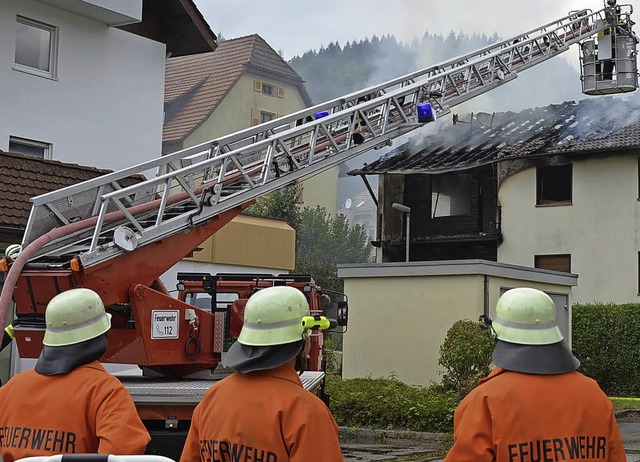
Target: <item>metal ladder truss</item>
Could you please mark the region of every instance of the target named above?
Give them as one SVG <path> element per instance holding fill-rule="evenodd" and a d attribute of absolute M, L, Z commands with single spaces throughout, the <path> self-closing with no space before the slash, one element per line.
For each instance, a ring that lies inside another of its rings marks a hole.
<path fill-rule="evenodd" d="M 310 177 L 372 149 L 390 144 L 392 139 L 420 127 L 415 114 L 417 103 L 430 102 L 437 116 L 445 114 L 454 106 L 516 78 L 518 72 L 566 51 L 571 46 L 609 26 L 611 8 L 597 11 L 582 10 L 524 34 L 454 59 L 301 111 L 168 155 L 34 198 L 33 206 L 22 243 L 24 247 L 54 228 L 95 217 L 86 228 L 53 241 L 41 248 L 30 261 L 54 265 L 66 262 L 70 256 L 79 255 L 84 267 L 102 262 L 138 246 L 153 242 L 204 222 L 218 214 L 285 186 Z M 127 245 L 122 239 L 114 241 L 114 234 L 124 236 L 136 244 Z M 157 170 L 157 177 L 145 180 L 141 174 Z"/>

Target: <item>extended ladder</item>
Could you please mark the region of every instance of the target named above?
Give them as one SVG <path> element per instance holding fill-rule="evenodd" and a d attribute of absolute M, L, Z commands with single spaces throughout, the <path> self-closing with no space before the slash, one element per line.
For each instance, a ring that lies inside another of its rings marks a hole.
<path fill-rule="evenodd" d="M 85 268 L 202 223 L 217 215 L 284 186 L 310 177 L 371 149 L 390 144 L 391 140 L 421 126 L 415 115 L 416 105 L 429 102 L 437 115 L 445 114 L 454 106 L 516 78 L 517 73 L 564 52 L 571 46 L 610 26 L 612 8 L 596 11 L 582 10 L 510 39 L 401 77 L 187 149 L 31 199 L 33 206 L 23 240 L 23 247 L 55 228 L 86 219 L 88 226 L 51 242 L 38 251 L 30 261 L 56 267 L 77 254 Z M 146 180 L 138 176 L 149 171 L 159 171 L 157 177 Z M 126 239 L 130 239 L 136 243 L 127 246 Z"/>

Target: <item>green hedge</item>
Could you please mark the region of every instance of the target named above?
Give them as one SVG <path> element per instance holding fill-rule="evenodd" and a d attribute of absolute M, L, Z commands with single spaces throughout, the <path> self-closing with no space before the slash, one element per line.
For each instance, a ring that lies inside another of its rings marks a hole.
<path fill-rule="evenodd" d="M 580 372 L 596 380 L 608 396 L 640 396 L 640 304 L 587 304 L 581 305 L 577 304 L 572 307 L 572 346 L 575 356 L 581 361 Z"/>
<path fill-rule="evenodd" d="M 340 426 L 395 430 L 396 429 L 431 432 L 445 432 L 452 431 L 453 413 L 459 401 L 459 397 L 456 393 L 435 385 L 428 388 L 406 385 L 393 376 L 387 379 L 362 378 L 345 380 L 335 375 L 328 375 L 326 388 L 331 397 L 330 407 L 335 419 Z"/>

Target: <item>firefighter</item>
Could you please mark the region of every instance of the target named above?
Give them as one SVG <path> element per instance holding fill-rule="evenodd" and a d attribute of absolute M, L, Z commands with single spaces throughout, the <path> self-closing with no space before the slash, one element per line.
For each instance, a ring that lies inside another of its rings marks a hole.
<path fill-rule="evenodd" d="M 317 397 L 304 389 L 294 367 L 296 360 L 309 344 L 308 330 L 303 325 L 303 318 L 309 315 L 309 304 L 302 292 L 295 288 L 286 286 L 276 286 L 259 290 L 248 299 L 244 313 L 244 323 L 237 341 L 230 348 L 223 360 L 225 366 L 233 368 L 235 372 L 209 388 L 194 411 L 190 428 L 180 460 L 182 462 L 209 462 L 217 460 L 245 460 L 269 462 L 342 462 L 337 425 L 326 405 Z"/>
<path fill-rule="evenodd" d="M 610 40 L 611 42 L 611 48 L 610 53 L 611 59 L 607 59 L 601 60 L 602 68 L 602 80 L 612 80 L 616 61 L 616 44 L 617 34 L 613 33 L 614 29 L 613 27 L 609 27 L 598 33 L 598 37 L 611 36 Z M 608 0 L 608 5 L 612 8 L 608 14 L 608 20 L 615 23 L 618 23 L 621 12 L 621 6 L 616 4 L 616 0 Z"/>
<path fill-rule="evenodd" d="M 111 321 L 98 294 L 91 290 L 81 288 L 61 292 L 50 301 L 45 312 L 46 327 L 43 340 L 43 350 L 34 368 L 15 375 L 0 390 L 0 451 L 3 462 L 12 462 L 23 457 L 75 453 L 126 454 L 142 455 L 151 438 L 137 414 L 133 400 L 119 380 L 107 372 L 98 361 L 107 349 L 106 333 L 110 328 Z"/>
<path fill-rule="evenodd" d="M 554 301 L 543 292 L 529 288 L 517 288 L 506 291 L 498 300 L 495 319 L 490 323 L 497 339 L 493 354 L 494 370 L 485 378 L 461 402 L 454 414 L 454 442 L 444 462 L 477 461 L 517 462 L 534 461 L 565 461 L 578 459 L 592 461 L 626 461 L 625 451 L 611 402 L 595 381 L 576 371 L 580 363 L 565 343 L 556 320 Z"/>

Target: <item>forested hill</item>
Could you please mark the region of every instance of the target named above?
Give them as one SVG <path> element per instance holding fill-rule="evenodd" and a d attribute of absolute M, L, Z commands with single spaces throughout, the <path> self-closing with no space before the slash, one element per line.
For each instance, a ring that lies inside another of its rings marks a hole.
<path fill-rule="evenodd" d="M 293 58 L 288 62 L 304 80 L 306 87 L 316 104 L 447 60 L 481 48 L 500 39 L 496 36 L 456 34 L 452 32 L 447 37 L 425 33 L 421 39 L 408 43 L 399 42 L 392 36 L 375 37 L 341 45 L 336 42 Z M 571 59 L 578 63 L 577 51 L 574 47 L 563 55 L 568 58 L 555 57 L 520 74 L 516 80 L 472 100 L 473 105 L 471 110 L 486 111 L 520 110 L 527 107 L 536 107 L 565 101 L 582 99 L 579 71 L 566 60 Z"/>

